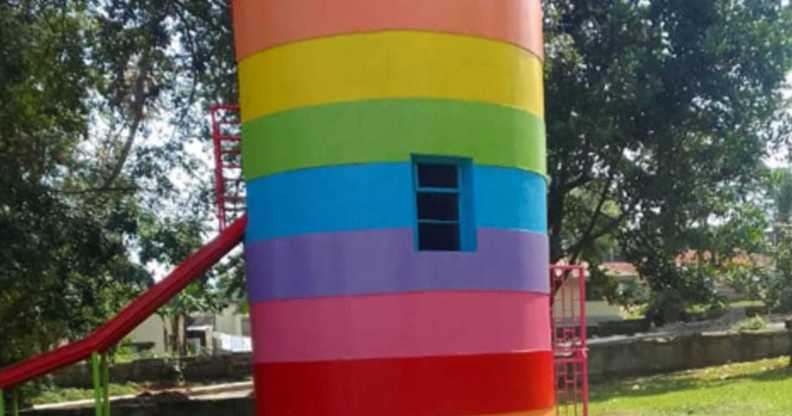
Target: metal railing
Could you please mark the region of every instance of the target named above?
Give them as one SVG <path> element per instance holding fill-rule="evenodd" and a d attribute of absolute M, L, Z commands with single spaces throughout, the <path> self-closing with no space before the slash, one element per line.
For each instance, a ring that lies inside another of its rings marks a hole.
<path fill-rule="evenodd" d="M 241 154 L 241 123 L 239 106 L 235 104 L 218 104 L 211 107 L 212 136 L 214 151 L 214 159 L 215 195 L 217 210 L 216 214 L 220 231 L 224 230 L 228 224 L 245 213 L 245 185 L 242 177 Z"/>
<path fill-rule="evenodd" d="M 550 267 L 551 293 L 552 338 L 555 357 L 557 400 L 557 416 L 588 416 L 589 388 L 586 319 L 586 272 L 584 267 L 573 265 L 553 265 Z"/>

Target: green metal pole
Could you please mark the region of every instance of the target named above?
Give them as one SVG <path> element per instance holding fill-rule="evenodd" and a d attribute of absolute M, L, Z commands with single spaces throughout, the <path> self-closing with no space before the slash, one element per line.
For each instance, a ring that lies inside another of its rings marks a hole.
<path fill-rule="evenodd" d="M 104 416 L 110 416 L 110 410 L 109 387 L 109 373 L 108 354 L 105 352 L 102 356 L 103 387 L 104 391 Z"/>
<path fill-rule="evenodd" d="M 0 390 L 0 416 L 5 416 L 5 409 L 4 392 L 1 388 Z"/>
<path fill-rule="evenodd" d="M 103 395 L 101 389 L 102 389 L 101 376 L 101 369 L 100 356 L 98 352 L 93 352 L 91 356 L 92 377 L 93 381 L 94 390 L 95 408 L 95 416 L 104 416 L 103 413 L 104 407 L 103 409 L 102 399 Z"/>
<path fill-rule="evenodd" d="M 19 416 L 19 396 L 18 391 L 16 388 L 12 388 L 12 415 L 15 416 Z"/>

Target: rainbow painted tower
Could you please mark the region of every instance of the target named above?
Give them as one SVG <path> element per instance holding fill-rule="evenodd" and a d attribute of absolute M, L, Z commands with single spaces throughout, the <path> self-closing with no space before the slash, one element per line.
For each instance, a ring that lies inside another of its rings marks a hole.
<path fill-rule="evenodd" d="M 553 361 L 549 323 L 548 241 L 546 235 L 546 179 L 541 12 L 540 0 L 234 0 L 234 14 L 243 124 L 243 161 L 248 193 L 247 263 L 254 343 L 254 373 L 259 416 L 363 416 L 554 415 Z"/>

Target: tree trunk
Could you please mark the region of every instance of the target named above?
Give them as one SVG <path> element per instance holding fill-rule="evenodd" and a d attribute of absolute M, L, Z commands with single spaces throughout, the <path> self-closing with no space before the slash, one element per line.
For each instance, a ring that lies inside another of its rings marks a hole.
<path fill-rule="evenodd" d="M 167 350 L 173 355 L 181 357 L 186 356 L 187 351 L 186 344 L 186 333 L 185 322 L 186 318 L 184 314 L 178 313 L 170 317 L 170 335 L 167 337 L 170 341 Z"/>
<path fill-rule="evenodd" d="M 161 316 L 163 333 L 164 352 L 166 353 L 171 351 L 172 346 L 171 337 L 170 333 L 168 329 L 169 325 L 169 320 L 165 316 Z"/>
<path fill-rule="evenodd" d="M 176 322 L 176 326 L 175 330 L 176 334 L 176 346 L 177 348 L 175 352 L 177 353 L 179 357 L 183 357 L 187 355 L 186 337 L 185 318 L 184 314 L 179 313 L 175 316 Z"/>
<path fill-rule="evenodd" d="M 550 253 L 551 263 L 555 263 L 562 259 L 563 256 L 562 237 L 565 196 L 555 183 L 551 188 L 548 198 L 548 216 Z"/>

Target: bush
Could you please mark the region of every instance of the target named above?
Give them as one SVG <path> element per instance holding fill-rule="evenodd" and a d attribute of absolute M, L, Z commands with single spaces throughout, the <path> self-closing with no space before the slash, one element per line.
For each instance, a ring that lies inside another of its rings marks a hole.
<path fill-rule="evenodd" d="M 770 312 L 779 313 L 792 313 L 792 231 L 788 225 L 780 225 L 775 231 L 775 244 L 767 250 L 766 260 L 761 262 L 753 261 L 751 265 L 736 269 L 731 273 L 730 280 L 735 288 L 755 298 L 762 300 Z"/>
<path fill-rule="evenodd" d="M 740 321 L 734 324 L 731 328 L 732 331 L 739 332 L 758 331 L 767 328 L 769 322 L 764 318 L 760 316 L 754 316 L 756 317 L 747 318 Z"/>
<path fill-rule="evenodd" d="M 679 267 L 674 266 L 662 268 L 650 282 L 655 284 L 649 300 L 646 317 L 657 325 L 690 320 L 690 312 L 694 307 L 704 314 L 716 314 L 725 307 L 725 298 L 716 290 L 715 283 L 719 269 L 705 263 L 696 263 Z"/>

